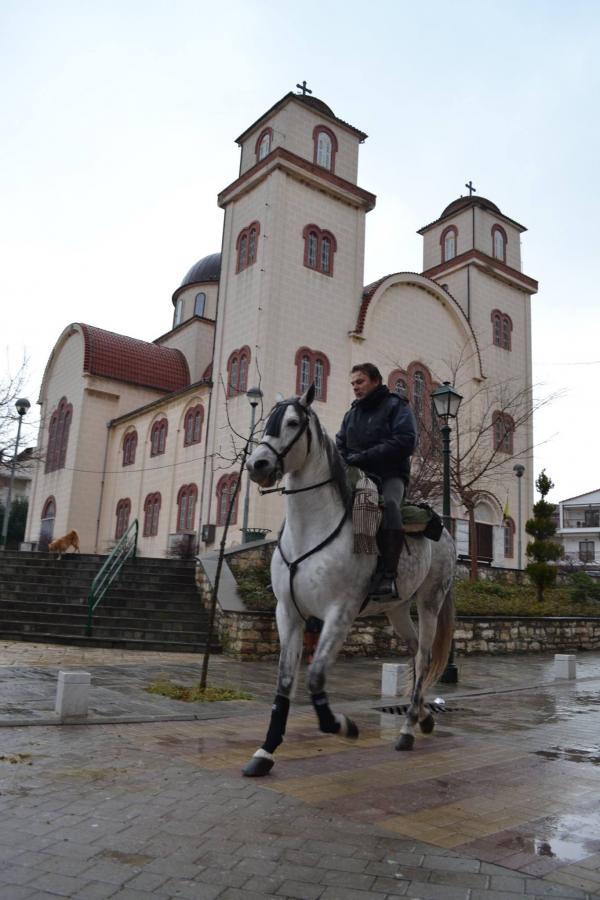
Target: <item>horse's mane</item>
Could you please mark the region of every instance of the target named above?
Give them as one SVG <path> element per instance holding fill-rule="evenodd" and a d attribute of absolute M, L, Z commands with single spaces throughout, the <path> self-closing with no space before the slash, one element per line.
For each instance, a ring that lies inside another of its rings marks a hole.
<path fill-rule="evenodd" d="M 266 435 L 279 436 L 282 421 L 288 406 L 294 406 L 298 412 L 306 414 L 314 426 L 319 445 L 326 454 L 333 482 L 345 507 L 350 509 L 352 498 L 352 490 L 347 475 L 347 470 L 334 442 L 323 428 L 317 415 L 311 407 L 307 408 L 299 403 L 299 397 L 293 397 L 286 400 L 279 401 L 271 411 L 267 419 L 265 430 Z"/>

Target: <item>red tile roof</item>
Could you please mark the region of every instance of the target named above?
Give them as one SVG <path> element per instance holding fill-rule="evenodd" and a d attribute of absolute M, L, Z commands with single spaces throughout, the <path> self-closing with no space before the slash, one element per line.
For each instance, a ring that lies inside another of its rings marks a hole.
<path fill-rule="evenodd" d="M 185 357 L 179 350 L 161 347 L 154 344 L 80 323 L 85 342 L 84 363 L 84 372 L 167 392 L 176 391 L 190 384 L 189 369 Z"/>

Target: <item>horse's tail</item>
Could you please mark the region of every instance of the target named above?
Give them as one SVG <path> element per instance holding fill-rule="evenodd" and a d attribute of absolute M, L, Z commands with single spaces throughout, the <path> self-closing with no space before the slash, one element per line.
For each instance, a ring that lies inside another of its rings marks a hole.
<path fill-rule="evenodd" d="M 444 670 L 450 653 L 454 632 L 455 608 L 452 581 L 445 595 L 443 603 L 438 614 L 436 631 L 432 647 L 431 660 L 424 683 L 423 690 L 436 683 Z"/>

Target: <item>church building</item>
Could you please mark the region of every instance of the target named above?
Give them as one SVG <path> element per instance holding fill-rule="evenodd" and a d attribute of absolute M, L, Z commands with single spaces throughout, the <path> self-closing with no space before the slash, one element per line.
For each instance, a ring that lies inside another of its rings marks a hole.
<path fill-rule="evenodd" d="M 278 398 L 297 394 L 316 383 L 315 411 L 332 437 L 353 399 L 348 376 L 352 365 L 370 360 L 379 367 L 390 389 L 406 392 L 423 427 L 440 428 L 431 418 L 430 392 L 444 381 L 452 382 L 463 396 L 461 435 L 464 450 L 471 434 L 483 429 L 480 450 L 495 451 L 493 471 L 477 486 L 475 516 L 480 537 L 479 555 L 499 566 L 516 568 L 517 479 L 512 469 L 516 458 L 526 465 L 522 485 L 525 520 L 532 498 L 532 417 L 516 416 L 502 398 L 509 393 L 531 401 L 531 297 L 538 283 L 522 272 L 520 242 L 525 229 L 490 201 L 471 192 L 451 203 L 418 233 L 423 236 L 423 271 L 390 273 L 364 286 L 365 215 L 375 207 L 376 197 L 358 183 L 359 148 L 368 135 L 337 116 L 324 102 L 304 92 L 287 94 L 241 133 L 239 175 L 217 195 L 225 216 L 221 249 L 193 265 L 173 295 L 172 327 L 151 343 L 78 322 L 66 326 L 51 352 L 41 386 L 40 463 L 34 476 L 26 539 L 41 544 L 73 528 L 79 532 L 82 552 L 107 553 L 135 519 L 139 519 L 139 554 L 158 557 L 188 548 L 216 548 L 236 481 L 235 434 L 248 435 L 253 414 L 246 391 L 260 386 L 265 414 Z M 280 496 L 261 497 L 244 475 L 235 503 L 228 542 L 239 543 L 252 532 L 276 536 L 284 513 Z M 469 555 L 466 511 L 454 496 L 452 513 L 459 554 Z"/>

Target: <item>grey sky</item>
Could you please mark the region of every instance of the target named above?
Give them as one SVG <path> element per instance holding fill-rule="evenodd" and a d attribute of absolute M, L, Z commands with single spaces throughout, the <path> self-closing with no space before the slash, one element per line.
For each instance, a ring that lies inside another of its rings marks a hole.
<path fill-rule="evenodd" d="M 421 241 L 415 229 L 435 219 L 471 178 L 480 193 L 529 229 L 523 236 L 523 271 L 540 281 L 540 292 L 533 300 L 534 374 L 538 396 L 564 389 L 565 395 L 536 418 L 536 474 L 544 465 L 556 484 L 553 500 L 600 487 L 597 462 L 600 424 L 591 406 L 593 385 L 600 374 L 600 309 L 596 279 L 599 134 L 598 125 L 600 6 L 587 2 L 428 2 L 331 2 L 327 4 L 239 2 L 38 2 L 0 0 L 0 121 L 2 156 L 0 175 L 0 275 L 2 368 L 16 368 L 24 350 L 31 359 L 29 393 L 35 401 L 45 361 L 63 326 L 76 320 L 150 340 L 169 329 L 172 316 L 171 294 L 195 260 L 220 248 L 222 216 L 215 194 L 236 177 L 239 161 L 234 138 L 303 78 L 337 115 L 370 134 L 361 151 L 359 184 L 378 195 L 377 208 L 368 216 L 365 283 L 392 271 L 421 271 Z"/>

